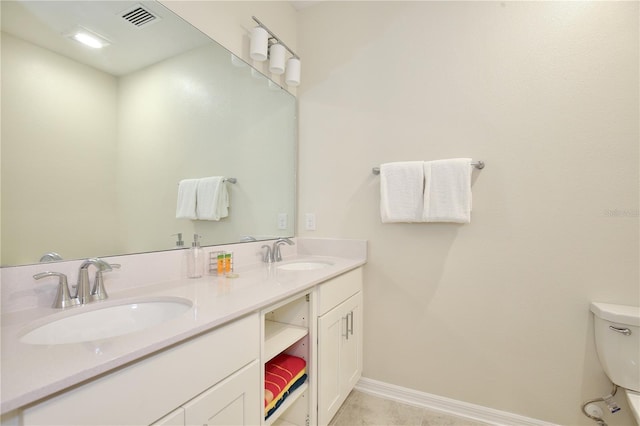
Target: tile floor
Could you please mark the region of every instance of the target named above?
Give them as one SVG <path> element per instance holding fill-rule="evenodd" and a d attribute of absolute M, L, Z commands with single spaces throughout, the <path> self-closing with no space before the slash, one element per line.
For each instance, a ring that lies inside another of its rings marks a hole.
<path fill-rule="evenodd" d="M 486 424 L 465 419 L 421 408 L 403 404 L 354 390 L 350 394 L 345 402 L 331 422 L 329 426 L 448 426 L 486 426 Z"/>

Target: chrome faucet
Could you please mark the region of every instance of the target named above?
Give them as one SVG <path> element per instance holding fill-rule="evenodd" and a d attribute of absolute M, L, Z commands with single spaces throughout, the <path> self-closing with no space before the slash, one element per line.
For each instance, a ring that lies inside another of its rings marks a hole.
<path fill-rule="evenodd" d="M 292 245 L 296 244 L 288 238 L 278 238 L 271 247 L 268 245 L 262 245 L 261 248 L 266 250 L 263 255 L 262 259 L 264 263 L 269 263 L 278 262 L 282 261 L 282 256 L 280 246 L 284 244 Z"/>
<path fill-rule="evenodd" d="M 102 272 L 107 272 L 112 270 L 112 266 L 108 263 L 98 258 L 91 258 L 84 261 L 81 265 L 79 269 L 77 285 L 75 297 L 81 305 L 91 302 L 93 300 L 92 295 L 100 289 L 102 296 L 95 300 L 104 299 L 107 297 L 106 292 L 102 283 Z M 95 284 L 92 292 L 90 289 L 90 284 L 88 270 L 91 265 L 96 266 L 97 270 Z M 98 280 L 100 283 L 100 288 L 98 288 Z"/>
<path fill-rule="evenodd" d="M 271 247 L 268 245 L 262 245 L 262 249 L 266 248 L 266 250 L 264 254 L 263 255 L 263 259 L 262 259 L 264 263 L 272 263 L 273 261 L 273 257 Z"/>
<path fill-rule="evenodd" d="M 92 258 L 84 261 L 80 266 L 75 296 L 71 297 L 66 275 L 58 272 L 52 272 L 48 271 L 36 274 L 32 277 L 37 280 L 47 277 L 55 276 L 59 278 L 57 294 L 52 307 L 58 309 L 62 309 L 74 306 L 81 305 L 94 301 L 107 299 L 108 295 L 105 289 L 102 274 L 116 268 L 120 268 L 120 264 L 110 264 L 98 258 Z M 96 266 L 97 270 L 95 276 L 93 289 L 90 289 L 88 270 L 91 265 Z"/>
<path fill-rule="evenodd" d="M 108 298 L 108 295 L 104 286 L 103 273 L 111 271 L 114 269 L 118 269 L 122 266 L 119 264 L 106 264 L 111 268 L 107 269 L 102 269 L 98 268 L 95 275 L 94 281 L 94 285 L 91 291 L 91 300 L 93 301 L 104 300 Z"/>
<path fill-rule="evenodd" d="M 273 262 L 278 262 L 282 261 L 282 257 L 281 253 L 280 246 L 284 244 L 292 245 L 296 244 L 293 241 L 288 238 L 278 238 L 273 244 L 272 248 L 271 253 L 273 260 Z"/>
<path fill-rule="evenodd" d="M 57 294 L 52 307 L 56 309 L 60 309 L 67 308 L 72 306 L 76 306 L 80 303 L 77 298 L 71 298 L 66 275 L 61 273 L 55 272 L 46 271 L 46 272 L 39 273 L 33 276 L 35 280 L 38 280 L 46 277 L 55 276 L 59 278 Z"/>

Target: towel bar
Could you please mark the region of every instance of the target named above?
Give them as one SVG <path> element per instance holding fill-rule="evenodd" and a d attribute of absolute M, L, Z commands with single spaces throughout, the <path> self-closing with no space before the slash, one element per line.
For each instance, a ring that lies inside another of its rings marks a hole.
<path fill-rule="evenodd" d="M 236 184 L 237 183 L 237 179 L 235 178 L 224 178 L 223 180 L 224 182 L 228 182 L 232 184 Z"/>
<path fill-rule="evenodd" d="M 480 170 L 484 168 L 485 167 L 485 163 L 482 161 L 474 161 L 470 163 L 470 165 L 475 167 L 475 168 Z M 372 173 L 376 175 L 380 174 L 380 169 L 379 167 L 375 167 L 372 169 Z"/>

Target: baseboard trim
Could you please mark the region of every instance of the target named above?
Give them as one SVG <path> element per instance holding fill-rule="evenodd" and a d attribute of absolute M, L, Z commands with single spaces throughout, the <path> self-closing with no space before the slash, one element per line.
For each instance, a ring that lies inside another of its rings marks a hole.
<path fill-rule="evenodd" d="M 356 384 L 355 389 L 359 391 L 410 405 L 429 409 L 468 419 L 499 426 L 558 426 L 551 423 L 485 407 L 406 388 L 363 377 Z"/>

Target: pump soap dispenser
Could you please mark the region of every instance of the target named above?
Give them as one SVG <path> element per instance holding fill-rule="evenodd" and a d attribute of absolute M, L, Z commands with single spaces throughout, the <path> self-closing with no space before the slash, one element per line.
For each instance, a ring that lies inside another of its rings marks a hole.
<path fill-rule="evenodd" d="M 204 268 L 204 254 L 199 241 L 200 235 L 194 233 L 194 240 L 188 254 L 187 262 L 188 278 L 198 278 L 202 277 Z"/>

